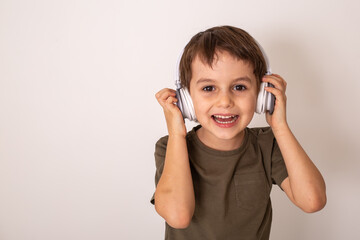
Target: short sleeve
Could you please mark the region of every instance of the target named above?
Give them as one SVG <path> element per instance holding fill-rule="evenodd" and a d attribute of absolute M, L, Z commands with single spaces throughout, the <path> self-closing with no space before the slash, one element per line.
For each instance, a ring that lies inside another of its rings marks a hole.
<path fill-rule="evenodd" d="M 279 147 L 277 143 L 276 139 L 270 127 L 265 127 L 261 128 L 255 128 L 251 129 L 253 133 L 257 136 L 257 140 L 261 150 L 263 157 L 263 161 L 265 169 L 268 179 L 269 183 L 276 184 L 281 188 L 281 184 L 288 176 L 288 175 L 285 163 Z"/>
<path fill-rule="evenodd" d="M 155 176 L 155 187 L 156 187 L 160 179 L 161 175 L 163 171 L 165 159 L 167 143 L 168 141 L 168 136 L 166 136 L 161 138 L 156 142 L 155 147 L 155 153 L 154 153 L 156 169 Z M 150 201 L 153 204 L 155 204 L 155 193 L 153 193 L 153 194 Z"/>
<path fill-rule="evenodd" d="M 273 145 L 271 157 L 271 176 L 273 184 L 277 184 L 282 190 L 281 185 L 281 184 L 288 176 L 288 175 L 285 163 L 279 147 L 275 138 L 274 136 L 273 141 Z"/>

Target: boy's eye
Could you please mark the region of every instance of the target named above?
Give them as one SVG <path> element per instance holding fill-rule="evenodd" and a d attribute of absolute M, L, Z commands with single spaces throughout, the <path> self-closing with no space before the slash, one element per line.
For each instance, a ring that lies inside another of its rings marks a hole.
<path fill-rule="evenodd" d="M 235 87 L 234 85 L 234 90 L 239 91 L 247 90 L 245 89 L 247 88 L 243 85 L 236 85 Z"/>
<path fill-rule="evenodd" d="M 205 91 L 213 91 L 214 89 L 214 87 L 212 86 L 207 86 L 202 89 Z"/>

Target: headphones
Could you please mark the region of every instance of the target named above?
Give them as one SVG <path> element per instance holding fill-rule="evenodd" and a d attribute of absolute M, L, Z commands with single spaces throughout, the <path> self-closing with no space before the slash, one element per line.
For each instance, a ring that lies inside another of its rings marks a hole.
<path fill-rule="evenodd" d="M 192 121 L 197 121 L 193 104 L 192 100 L 189 93 L 188 89 L 182 86 L 180 80 L 179 68 L 181 56 L 183 55 L 183 50 L 180 55 L 178 59 L 176 71 L 176 79 L 175 83 L 176 87 L 176 97 L 178 100 L 176 104 L 179 108 L 182 114 L 184 119 L 186 118 Z M 271 114 L 273 113 L 274 109 L 275 100 L 275 96 L 265 90 L 265 87 L 275 87 L 270 83 L 262 82 L 260 86 L 260 90 L 257 99 L 256 113 L 261 114 L 267 111 Z M 264 57 L 266 65 L 266 75 L 272 75 L 271 70 L 268 58 L 260 44 L 254 39 L 262 53 Z"/>

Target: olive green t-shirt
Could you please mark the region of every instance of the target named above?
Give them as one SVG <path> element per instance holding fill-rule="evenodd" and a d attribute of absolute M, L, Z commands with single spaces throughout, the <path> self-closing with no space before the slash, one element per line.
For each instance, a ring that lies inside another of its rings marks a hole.
<path fill-rule="evenodd" d="M 272 216 L 272 209 L 270 195 L 272 184 L 280 185 L 288 175 L 281 153 L 270 127 L 258 128 L 246 128 L 244 139 L 241 146 L 237 149 L 229 151 L 221 151 L 210 148 L 203 144 L 197 136 L 196 131 L 202 126 L 198 125 L 189 132 L 186 137 L 189 158 L 195 195 L 195 211 L 189 226 L 185 229 L 174 229 L 166 223 L 165 234 L 165 240 L 264 240 L 269 238 Z M 163 172 L 168 135 L 159 139 L 156 144 L 155 153 L 156 170 L 155 181 L 156 186 Z M 150 202 L 154 205 L 154 194 Z"/>

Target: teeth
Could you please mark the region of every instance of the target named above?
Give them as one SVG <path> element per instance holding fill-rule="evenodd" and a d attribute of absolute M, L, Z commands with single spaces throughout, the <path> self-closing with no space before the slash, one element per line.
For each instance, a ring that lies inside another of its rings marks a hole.
<path fill-rule="evenodd" d="M 217 118 L 226 119 L 233 118 L 236 116 L 234 115 L 225 116 L 219 115 L 213 115 Z"/>
<path fill-rule="evenodd" d="M 230 116 L 224 117 L 222 116 L 218 117 L 218 115 L 214 115 L 214 119 L 217 123 L 226 124 L 232 123 L 236 121 L 238 117 L 239 116 L 233 115 L 235 116 Z M 232 120 L 228 121 L 221 121 L 218 119 L 217 118 L 225 119 L 225 118 L 227 119 L 232 118 Z"/>

